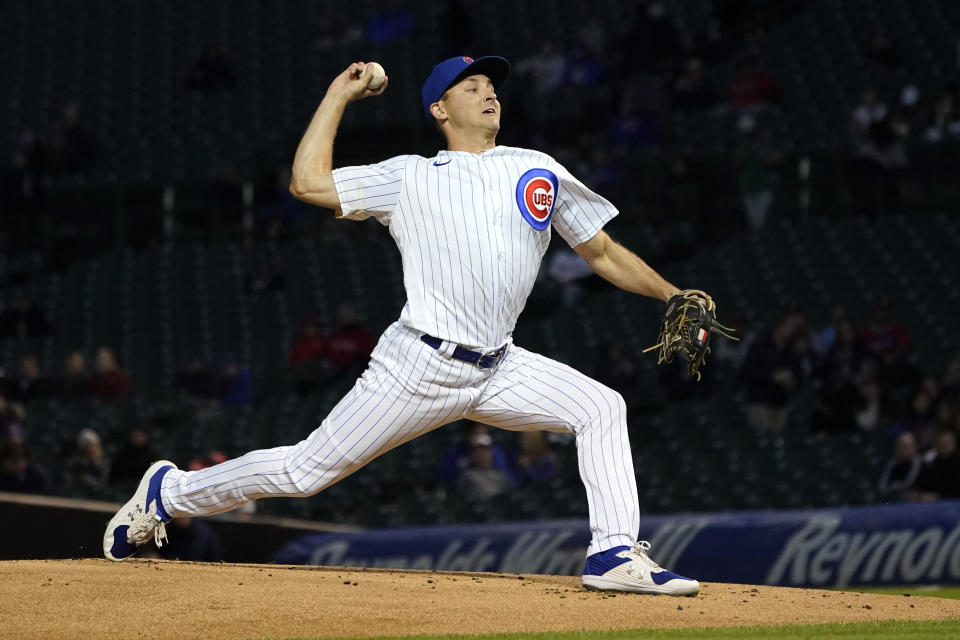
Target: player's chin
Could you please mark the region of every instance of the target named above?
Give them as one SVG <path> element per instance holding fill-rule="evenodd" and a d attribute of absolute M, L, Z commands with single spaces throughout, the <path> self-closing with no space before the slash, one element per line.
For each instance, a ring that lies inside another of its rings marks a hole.
<path fill-rule="evenodd" d="M 483 126 L 489 131 L 495 133 L 499 131 L 500 127 L 500 119 L 498 115 L 496 116 L 484 116 Z"/>

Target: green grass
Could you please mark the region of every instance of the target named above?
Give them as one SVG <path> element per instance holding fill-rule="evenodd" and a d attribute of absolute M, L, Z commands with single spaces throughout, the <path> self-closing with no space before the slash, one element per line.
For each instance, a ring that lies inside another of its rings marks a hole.
<path fill-rule="evenodd" d="M 474 635 L 450 635 L 416 636 L 417 640 L 638 640 L 718 639 L 779 640 L 896 640 L 943 639 L 960 637 L 960 620 L 914 622 L 902 621 L 889 621 L 864 623 L 737 627 L 692 628 L 682 629 L 645 629 L 610 631 L 529 633 Z M 410 638 L 383 636 L 372 640 L 410 640 Z M 322 640 L 303 638 L 295 640 Z"/>

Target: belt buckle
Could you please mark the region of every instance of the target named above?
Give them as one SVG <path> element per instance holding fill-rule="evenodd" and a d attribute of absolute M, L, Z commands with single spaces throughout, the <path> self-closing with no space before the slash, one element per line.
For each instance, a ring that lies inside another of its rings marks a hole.
<path fill-rule="evenodd" d="M 477 360 L 475 364 L 478 368 L 492 368 L 497 365 L 506 348 L 506 343 L 500 347 L 496 349 L 486 353 L 481 352 L 481 356 Z M 480 363 L 486 358 L 492 358 L 495 360 L 494 364 L 489 367 L 482 367 Z"/>

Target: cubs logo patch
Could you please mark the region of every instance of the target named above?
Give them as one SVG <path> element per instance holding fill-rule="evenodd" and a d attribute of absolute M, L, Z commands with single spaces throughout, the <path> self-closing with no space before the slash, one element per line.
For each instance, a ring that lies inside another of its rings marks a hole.
<path fill-rule="evenodd" d="M 526 171 L 519 179 L 516 189 L 516 201 L 521 214 L 526 221 L 534 228 L 538 230 L 543 230 L 549 226 L 552 213 L 555 205 L 558 188 L 558 180 L 554 173 L 546 169 L 537 168 Z"/>
<path fill-rule="evenodd" d="M 467 64 L 472 64 L 474 61 L 474 59 L 470 57 L 464 56 L 463 59 Z"/>

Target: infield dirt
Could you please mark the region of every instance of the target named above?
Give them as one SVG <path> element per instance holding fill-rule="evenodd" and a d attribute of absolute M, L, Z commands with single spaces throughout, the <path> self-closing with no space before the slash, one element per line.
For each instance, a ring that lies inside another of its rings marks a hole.
<path fill-rule="evenodd" d="M 960 600 L 712 583 L 703 585 L 700 595 L 691 598 L 586 592 L 574 577 L 404 571 L 293 566 L 208 564 L 137 560 L 120 563 L 90 560 L 0 561 L 0 629 L 4 638 L 195 638 L 218 639 L 396 635 L 758 625 L 886 620 L 920 620 L 960 618 Z"/>

